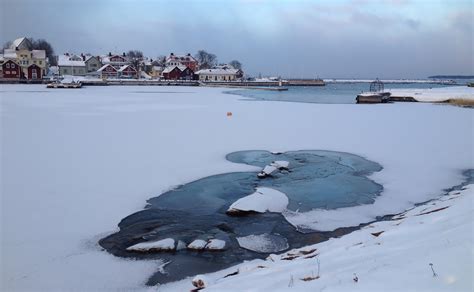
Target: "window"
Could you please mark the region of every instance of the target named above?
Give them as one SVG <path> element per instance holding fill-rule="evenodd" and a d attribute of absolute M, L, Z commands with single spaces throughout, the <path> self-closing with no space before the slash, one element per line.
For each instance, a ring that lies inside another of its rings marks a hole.
<path fill-rule="evenodd" d="M 42 65 L 42 61 L 40 59 L 39 64 Z"/>
<path fill-rule="evenodd" d="M 6 66 L 6 68 L 10 68 L 10 63 L 7 63 Z"/>

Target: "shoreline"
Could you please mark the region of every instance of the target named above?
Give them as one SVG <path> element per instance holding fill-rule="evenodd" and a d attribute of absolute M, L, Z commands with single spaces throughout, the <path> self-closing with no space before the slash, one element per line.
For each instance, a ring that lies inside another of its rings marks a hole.
<path fill-rule="evenodd" d="M 236 286 L 243 290 L 254 289 L 286 290 L 295 287 L 306 290 L 320 289 L 325 287 L 328 291 L 346 289 L 356 284 L 351 283 L 352 274 L 346 266 L 336 265 L 329 269 L 325 267 L 328 263 L 324 256 L 326 252 L 338 257 L 337 253 L 342 252 L 343 256 L 337 259 L 338 262 L 344 261 L 344 257 L 352 257 L 350 250 L 367 248 L 359 257 L 366 253 L 370 254 L 374 248 L 380 254 L 380 248 L 387 243 L 384 239 L 388 234 L 396 233 L 404 235 L 405 229 L 414 227 L 403 222 L 419 218 L 430 218 L 435 225 L 440 220 L 436 217 L 444 216 L 450 207 L 461 207 L 459 201 L 452 201 L 462 198 L 470 202 L 470 212 L 474 211 L 472 203 L 474 202 L 474 169 L 463 170 L 466 180 L 460 184 L 448 188 L 436 198 L 415 205 L 411 208 L 397 214 L 384 216 L 380 219 L 366 224 L 362 224 L 356 229 L 339 237 L 331 238 L 326 241 L 291 250 L 280 254 L 272 254 L 262 260 L 254 260 L 236 265 L 210 274 L 200 275 L 160 286 L 160 291 L 172 291 L 176 289 L 194 289 L 190 280 L 202 279 L 208 291 L 233 290 Z M 443 263 L 439 261 L 433 263 L 424 261 L 424 275 L 411 275 L 406 271 L 396 270 L 397 281 L 407 278 L 417 278 L 419 289 L 439 288 L 440 282 L 429 278 L 433 271 L 433 278 L 442 277 L 446 290 L 451 285 L 461 280 L 463 286 L 467 291 L 473 288 L 469 277 L 460 278 L 443 268 Z M 371 271 L 375 269 L 381 274 L 385 274 L 384 268 L 390 266 L 390 258 L 386 264 L 383 259 L 375 267 L 353 268 L 356 275 L 365 281 L 370 281 L 366 288 L 359 287 L 356 289 L 387 289 L 386 282 L 377 282 L 371 275 Z M 331 277 L 341 278 L 347 276 L 343 282 L 331 279 Z M 461 216 L 452 211 L 448 218 Z M 250 286 L 258 281 L 260 286 Z M 464 225 L 472 226 L 472 216 L 471 221 Z M 464 243 L 472 246 L 472 234 L 471 241 Z M 410 250 L 406 249 L 405 254 L 410 254 Z M 422 244 L 421 248 L 430 248 Z M 410 245 L 407 238 L 405 245 Z M 410 260 L 417 261 L 415 256 Z M 446 249 L 438 252 L 446 253 Z M 459 242 L 452 243 L 455 247 Z M 424 223 L 422 219 L 416 222 Z M 418 229 L 424 229 L 422 224 Z M 319 264 L 323 267 L 320 272 Z M 403 256 L 403 252 L 396 255 Z M 393 276 L 391 270 L 388 275 Z M 389 253 L 381 251 L 384 255 Z M 374 286 L 375 281 L 379 286 Z M 448 255 L 453 252 L 449 250 Z"/>

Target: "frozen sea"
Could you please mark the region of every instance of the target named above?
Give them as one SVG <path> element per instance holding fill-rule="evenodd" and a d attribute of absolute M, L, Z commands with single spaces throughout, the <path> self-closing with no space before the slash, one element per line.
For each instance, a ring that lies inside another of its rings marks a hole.
<path fill-rule="evenodd" d="M 229 91 L 229 93 L 235 94 L 250 98 L 259 100 L 297 102 L 310 103 L 333 104 L 352 104 L 356 102 L 355 98 L 360 93 L 369 91 L 370 83 L 333 83 L 329 82 L 324 86 L 289 86 L 287 91 L 252 90 L 241 90 Z M 447 85 L 423 83 L 414 84 L 412 83 L 387 83 L 385 86 L 385 90 L 398 89 L 419 88 L 423 89 L 449 87 Z"/>
<path fill-rule="evenodd" d="M 227 89 L 213 88 L 116 86 L 104 87 L 87 87 L 77 90 L 47 90 L 44 85 L 0 85 L 1 147 L 1 291 L 127 290 L 146 289 L 145 282 L 163 263 L 159 260 L 141 261 L 118 258 L 102 250 L 97 243 L 102 238 L 117 231 L 120 219 L 143 209 L 147 200 L 182 185 L 209 176 L 234 172 L 257 172 L 261 167 L 230 162 L 225 158 L 229 153 L 248 150 L 292 151 L 301 150 L 328 150 L 354 154 L 381 165 L 383 169 L 368 177 L 384 187 L 373 203 L 327 210 L 321 209 L 295 213 L 288 219 L 293 225 L 320 230 L 333 230 L 341 226 L 352 226 L 371 221 L 378 216 L 400 212 L 440 195 L 443 189 L 463 182 L 462 170 L 474 168 L 473 151 L 473 113 L 471 109 L 443 105 L 402 103 L 374 105 L 304 103 L 245 100 L 240 96 L 222 93 Z"/>

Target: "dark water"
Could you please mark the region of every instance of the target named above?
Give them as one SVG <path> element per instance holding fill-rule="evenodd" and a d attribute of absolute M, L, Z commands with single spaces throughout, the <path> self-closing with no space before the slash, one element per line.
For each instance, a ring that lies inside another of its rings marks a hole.
<path fill-rule="evenodd" d="M 242 90 L 230 91 L 226 93 L 239 95 L 250 98 L 260 100 L 285 101 L 297 102 L 318 103 L 350 104 L 355 103 L 355 99 L 358 94 L 369 90 L 370 84 L 368 83 L 327 83 L 326 86 L 307 87 L 293 86 L 289 86 L 287 91 L 248 90 Z M 432 88 L 445 87 L 449 85 L 431 84 L 420 83 L 414 84 L 390 84 L 385 84 L 385 90 L 404 88 Z"/>
<path fill-rule="evenodd" d="M 382 187 L 366 177 L 372 173 L 383 169 L 378 164 L 352 154 L 327 151 L 302 151 L 288 152 L 277 155 L 266 151 L 244 151 L 228 154 L 227 160 L 237 163 L 243 163 L 263 167 L 276 160 L 290 161 L 289 170 L 280 170 L 272 176 L 262 179 L 257 178 L 257 172 L 243 172 L 222 174 L 208 177 L 180 186 L 157 197 L 149 199 L 146 208 L 123 219 L 119 224 L 119 231 L 99 241 L 100 245 L 116 256 L 141 259 L 163 259 L 170 262 L 165 269 L 166 273 L 158 272 L 149 279 L 148 284 L 153 285 L 178 280 L 191 275 L 216 271 L 243 261 L 266 257 L 269 253 L 260 253 L 241 248 L 235 238 L 251 235 L 267 234 L 271 238 L 287 241 L 288 248 L 296 248 L 326 240 L 331 237 L 344 235 L 355 228 L 343 228 L 330 232 L 320 232 L 304 230 L 296 230 L 280 213 L 255 213 L 240 217 L 230 216 L 225 213 L 230 205 L 237 200 L 254 192 L 257 187 L 269 187 L 285 193 L 289 199 L 288 209 L 304 211 L 316 208 L 331 209 L 372 203 L 382 190 Z M 167 238 L 179 239 L 187 244 L 196 239 L 220 239 L 226 241 L 226 249 L 222 251 L 193 251 L 186 249 L 173 252 L 160 252 L 140 253 L 128 251 L 125 248 L 141 242 L 158 240 Z"/>

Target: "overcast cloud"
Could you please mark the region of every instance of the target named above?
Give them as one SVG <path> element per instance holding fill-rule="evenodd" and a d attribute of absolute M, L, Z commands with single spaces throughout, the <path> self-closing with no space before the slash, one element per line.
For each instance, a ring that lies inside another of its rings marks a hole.
<path fill-rule="evenodd" d="M 1 43 L 23 36 L 48 39 L 57 53 L 67 52 L 101 54 L 139 49 L 152 58 L 170 53 L 193 53 L 202 48 L 217 55 L 220 62 L 227 62 L 236 58 L 243 63 L 245 71 L 250 74 L 268 74 L 288 77 L 391 78 L 422 78 L 436 74 L 474 74 L 473 47 L 474 40 L 473 15 L 474 8 L 472 0 L 434 1 L 396 0 L 376 1 L 364 0 L 342 1 L 274 1 L 267 0 L 211 1 L 151 1 L 113 0 L 94 1 L 66 0 L 1 0 L 1 32 L 0 39 Z"/>

